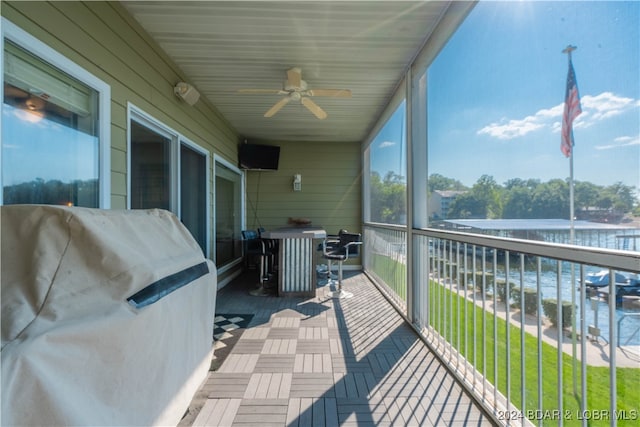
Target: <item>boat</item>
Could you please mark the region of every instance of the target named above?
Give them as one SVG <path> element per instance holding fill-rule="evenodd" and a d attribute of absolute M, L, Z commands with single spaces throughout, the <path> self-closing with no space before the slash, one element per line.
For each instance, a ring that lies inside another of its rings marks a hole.
<path fill-rule="evenodd" d="M 609 275 L 610 275 L 609 270 L 602 270 L 596 273 L 587 273 L 585 280 L 585 285 L 592 288 L 599 288 L 604 287 L 609 285 L 610 280 Z M 615 272 L 615 282 L 616 286 L 628 286 L 630 281 L 627 277 L 620 273 Z"/>
<path fill-rule="evenodd" d="M 634 273 L 628 277 L 619 273 L 615 273 L 615 290 L 616 306 L 621 306 L 625 297 L 640 297 L 640 275 Z M 610 289 L 609 284 L 609 270 L 603 270 L 597 273 L 588 273 L 585 282 L 586 291 L 588 297 L 596 297 L 605 301 L 609 300 Z"/>

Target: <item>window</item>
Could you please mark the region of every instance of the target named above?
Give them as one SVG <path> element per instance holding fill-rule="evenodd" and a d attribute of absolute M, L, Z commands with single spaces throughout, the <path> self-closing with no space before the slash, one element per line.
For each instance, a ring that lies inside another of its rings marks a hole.
<path fill-rule="evenodd" d="M 208 237 L 207 228 L 208 212 L 207 208 L 209 199 L 208 194 L 208 156 L 199 151 L 197 148 L 182 142 L 180 146 L 180 195 L 181 217 L 183 223 L 191 232 L 205 252 L 208 245 Z"/>
<path fill-rule="evenodd" d="M 220 267 L 231 265 L 242 257 L 241 232 L 243 225 L 243 175 L 239 169 L 220 158 L 215 157 L 215 197 L 216 251 L 216 265 Z"/>
<path fill-rule="evenodd" d="M 129 186 L 130 190 L 129 207 L 133 209 L 150 209 L 155 208 L 169 210 L 176 214 L 198 243 L 205 254 L 209 255 L 208 210 L 209 203 L 208 190 L 209 176 L 208 172 L 209 156 L 205 150 L 190 142 L 176 132 L 158 122 L 133 106 L 129 106 L 130 119 L 129 134 Z"/>
<path fill-rule="evenodd" d="M 108 208 L 110 204 L 109 173 L 109 87 L 104 83 L 3 18 L 3 59 L 2 64 L 3 88 L 1 157 L 2 163 L 0 178 L 2 185 L 1 204 L 53 204 L 73 206 Z"/>
<path fill-rule="evenodd" d="M 132 119 L 130 129 L 131 151 L 131 184 L 130 207 L 134 209 L 145 209 L 156 208 L 172 210 L 172 199 L 171 180 L 172 174 L 171 153 L 172 139 L 170 135 L 163 134 L 161 129 L 148 127 Z"/>
<path fill-rule="evenodd" d="M 368 205 L 367 220 L 373 222 L 402 225 L 406 224 L 407 204 L 406 183 L 406 103 L 403 101 L 376 135 L 367 149 L 366 157 L 368 161 Z"/>

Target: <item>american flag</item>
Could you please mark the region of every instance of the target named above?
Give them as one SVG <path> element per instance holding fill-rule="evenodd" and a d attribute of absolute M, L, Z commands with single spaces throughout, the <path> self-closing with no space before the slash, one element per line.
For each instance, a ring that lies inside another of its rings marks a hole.
<path fill-rule="evenodd" d="M 573 120 L 582 112 L 579 97 L 575 73 L 572 63 L 569 57 L 569 69 L 567 79 L 565 100 L 561 136 L 561 152 L 568 158 L 571 154 L 574 142 L 572 126 Z"/>

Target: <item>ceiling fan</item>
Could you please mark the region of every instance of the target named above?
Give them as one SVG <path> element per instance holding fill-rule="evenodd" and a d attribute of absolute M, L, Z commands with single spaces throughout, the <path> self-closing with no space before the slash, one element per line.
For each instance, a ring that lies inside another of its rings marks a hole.
<path fill-rule="evenodd" d="M 284 97 L 274 104 L 264 115 L 264 117 L 271 117 L 291 101 L 298 101 L 319 119 L 326 119 L 327 113 L 310 98 L 319 96 L 332 97 L 339 97 L 346 98 L 351 97 L 351 91 L 347 89 L 309 89 L 306 81 L 301 79 L 301 68 L 295 67 L 287 71 L 287 78 L 283 84 L 283 89 L 241 89 L 238 93 L 251 94 L 271 94 L 284 95 Z"/>
<path fill-rule="evenodd" d="M 35 111 L 42 110 L 45 106 L 45 100 L 40 97 L 33 95 L 28 92 L 17 87 L 5 83 L 4 88 L 4 93 L 5 97 L 12 98 L 14 103 L 21 108 L 25 108 L 31 111 Z"/>

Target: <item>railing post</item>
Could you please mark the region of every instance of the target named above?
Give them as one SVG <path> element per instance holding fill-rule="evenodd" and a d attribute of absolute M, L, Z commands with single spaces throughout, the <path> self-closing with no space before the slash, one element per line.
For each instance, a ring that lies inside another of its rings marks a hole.
<path fill-rule="evenodd" d="M 610 404 L 611 426 L 617 425 L 617 421 L 615 416 L 617 409 L 617 372 L 616 368 L 617 364 L 616 357 L 618 343 L 616 331 L 616 324 L 615 320 L 616 316 L 616 289 L 615 272 L 613 269 L 609 269 L 609 336 L 610 334 L 609 342 L 610 356 L 609 354 L 610 388 Z"/>
<path fill-rule="evenodd" d="M 628 404 L 630 390 L 618 393 L 617 386 L 629 387 L 624 378 L 617 382 L 617 363 L 629 363 L 617 347 L 633 332 L 629 341 L 637 338 L 640 328 L 627 330 L 619 336 L 621 322 L 617 322 L 615 272 L 640 273 L 640 254 L 599 248 L 592 248 L 429 229 L 414 229 L 404 235 L 403 227 L 366 225 L 372 240 L 401 242 L 404 238 L 407 246 L 413 246 L 412 255 L 405 260 L 414 266 L 408 287 L 414 291 L 412 315 L 427 330 L 424 338 L 462 383 L 495 418 L 521 416 L 530 418 L 503 420 L 512 425 L 548 424 L 543 417 L 552 415 L 554 424 L 577 421 L 586 426 L 593 409 L 607 408 L 607 401 L 588 402 L 587 386 L 611 390 L 608 405 L 611 425 L 616 425 L 616 418 L 627 413 L 617 411 L 618 399 L 623 407 Z M 587 378 L 588 340 L 585 329 L 590 313 L 586 313 L 585 268 L 598 267 L 608 269 L 611 282 L 607 314 L 609 318 L 609 377 L 600 383 L 600 379 Z M 563 295 L 569 295 L 568 278 L 571 262 L 579 265 L 579 302 L 580 318 L 572 320 L 572 332 L 581 334 L 581 371 L 574 384 L 581 382 L 581 388 L 574 387 L 572 398 L 564 399 L 565 384 L 570 397 L 571 387 L 564 379 L 564 360 L 570 358 L 571 350 L 565 355 L 563 349 L 563 313 L 576 307 L 563 306 Z M 527 300 L 523 284 L 531 285 L 531 279 L 536 281 L 537 326 L 525 332 Z M 555 316 L 550 312 L 543 312 L 555 325 L 557 340 L 546 340 L 542 312 L 553 307 L 543 301 L 542 287 L 551 297 L 556 296 Z M 520 291 L 516 293 L 510 288 L 511 270 L 516 264 L 510 265 L 510 254 L 519 254 Z M 490 280 L 484 252 L 488 248 L 493 249 L 493 297 L 486 295 L 486 285 Z M 519 321 L 509 310 L 509 299 L 520 297 Z M 504 254 L 504 281 L 498 281 L 498 251 Z M 515 384 L 511 369 L 520 369 L 520 383 L 527 389 L 510 390 Z M 481 283 L 482 293 L 468 294 L 469 277 L 473 278 L 476 287 Z M 389 258 L 403 251 L 397 247 L 380 248 Z M 527 271 L 527 256 L 535 258 L 535 266 Z M 517 333 L 519 328 L 520 348 L 511 348 Z M 493 368 L 485 353 L 490 351 L 493 343 Z M 479 247 L 482 251 L 482 267 L 477 266 L 481 256 L 475 257 Z M 537 352 L 534 344 L 527 346 L 531 334 L 537 343 Z M 527 398 L 537 398 L 537 404 L 526 405 Z M 544 404 L 545 395 L 558 401 Z M 555 345 L 555 361 L 552 353 L 542 356 Z M 532 380 L 528 373 L 537 374 L 537 380 Z M 484 314 L 476 314 L 476 310 L 483 309 Z"/>

